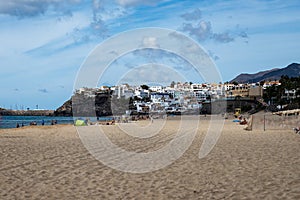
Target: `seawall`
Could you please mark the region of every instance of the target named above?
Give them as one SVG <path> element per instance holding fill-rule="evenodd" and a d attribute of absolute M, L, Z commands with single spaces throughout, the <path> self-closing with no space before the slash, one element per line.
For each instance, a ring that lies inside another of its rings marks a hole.
<path fill-rule="evenodd" d="M 0 110 L 0 115 L 13 116 L 53 116 L 54 112 L 54 110 L 7 110 L 3 109 L 5 110 Z"/>

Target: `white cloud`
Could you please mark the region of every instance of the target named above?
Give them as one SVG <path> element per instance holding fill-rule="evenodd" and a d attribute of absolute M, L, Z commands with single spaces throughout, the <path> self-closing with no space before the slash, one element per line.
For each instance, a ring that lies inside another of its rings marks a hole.
<path fill-rule="evenodd" d="M 1 1 L 0 4 L 0 13 L 3 14 L 20 17 L 20 18 L 27 17 L 31 17 L 40 15 L 44 14 L 47 10 L 51 8 L 58 13 L 70 15 L 70 7 L 76 4 L 80 3 L 81 0 L 10 0 L 8 1 Z"/>
<path fill-rule="evenodd" d="M 185 81 L 185 79 L 183 75 L 178 71 L 166 65 L 158 64 L 154 63 L 152 64 L 146 64 L 132 69 L 127 73 L 123 76 L 123 78 L 118 82 L 123 83 L 128 83 L 133 85 L 148 84 L 152 83 L 151 84 L 155 83 L 161 85 L 165 85 L 170 84 L 173 80 L 180 81 Z"/>
<path fill-rule="evenodd" d="M 193 24 L 189 23 L 184 23 L 182 29 L 184 32 L 188 32 L 190 36 L 195 36 L 196 39 L 200 41 L 203 41 L 211 38 L 212 33 L 212 29 L 211 24 L 209 21 L 201 21 L 196 25 L 194 26 Z"/>
<path fill-rule="evenodd" d="M 105 38 L 109 36 L 110 35 L 110 31 L 108 27 L 108 22 L 112 20 L 115 20 L 124 16 L 128 14 L 127 10 L 120 5 L 117 4 L 108 0 L 93 0 L 92 5 L 92 17 L 93 15 L 90 25 L 91 33 L 92 33 L 96 36 L 103 38 Z"/>
<path fill-rule="evenodd" d="M 25 52 L 31 51 L 49 45 L 52 47 L 55 45 L 59 45 L 61 47 L 66 44 L 70 44 L 72 42 L 80 40 L 79 36 L 75 35 L 74 31 L 74 27 L 78 27 L 79 30 L 84 27 L 89 26 L 88 18 L 84 14 L 75 12 L 71 20 L 56 21 L 56 20 L 52 18 L 41 18 L 33 20 L 31 19 L 18 20 L 16 19 L 10 19 L 14 26 L 8 23 L 5 23 L 5 21 L 1 21 L 1 25 L 2 29 L 0 33 L 0 37 L 1 45 L 6 46 L 6 48 L 0 49 L 0 55 L 7 56 L 7 58 L 12 57 L 17 54 L 21 54 Z"/>
<path fill-rule="evenodd" d="M 144 5 L 148 5 L 152 6 L 157 4 L 159 2 L 163 2 L 163 0 L 116 0 L 116 1 L 119 5 L 127 7 L 128 6 L 133 6 Z"/>
<path fill-rule="evenodd" d="M 225 43 L 231 42 L 235 40 L 234 39 L 228 32 L 223 32 L 225 33 L 217 33 L 213 34 L 213 39 L 218 42 Z"/>
<path fill-rule="evenodd" d="M 210 50 L 207 51 L 207 52 L 210 58 L 211 58 L 215 61 L 221 59 Z"/>
<path fill-rule="evenodd" d="M 181 17 L 187 21 L 189 21 L 200 20 L 202 16 L 202 13 L 200 9 L 198 8 L 192 11 L 193 12 L 188 12 L 181 15 Z"/>
<path fill-rule="evenodd" d="M 188 33 L 189 35 L 194 37 L 196 40 L 200 41 L 213 40 L 220 43 L 227 43 L 232 42 L 238 37 L 244 38 L 248 38 L 248 35 L 246 31 L 242 30 L 241 30 L 239 26 L 236 26 L 235 29 L 229 30 L 222 32 L 213 32 L 212 23 L 209 21 L 201 20 L 198 24 L 194 25 L 193 23 L 183 23 L 181 30 Z"/>
<path fill-rule="evenodd" d="M 157 38 L 153 37 L 145 37 L 143 40 L 143 42 L 142 47 L 151 48 L 159 48 L 159 44 L 157 42 Z"/>

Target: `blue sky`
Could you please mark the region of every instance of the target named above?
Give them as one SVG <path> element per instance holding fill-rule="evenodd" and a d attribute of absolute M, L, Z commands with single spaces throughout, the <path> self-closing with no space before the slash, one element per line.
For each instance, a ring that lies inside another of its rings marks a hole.
<path fill-rule="evenodd" d="M 38 104 L 40 108 L 55 109 L 72 95 L 74 82 L 81 65 L 92 50 L 101 42 L 116 34 L 133 29 L 147 27 L 158 27 L 176 30 L 197 41 L 214 61 L 219 70 L 224 81 L 230 80 L 240 73 L 251 73 L 276 67 L 284 67 L 293 62 L 300 62 L 300 14 L 300 2 L 296 0 L 281 1 L 277 0 L 261 1 L 235 1 L 201 0 L 197 1 L 187 0 L 58 0 L 10 0 L 0 2 L 0 44 L 0 64 L 1 68 L 0 81 L 0 88 L 2 92 L 0 100 L 0 107 L 17 109 L 29 107 L 33 109 Z M 119 59 L 119 64 L 130 65 L 125 58 L 134 59 L 134 53 Z M 197 82 L 196 78 L 191 76 L 192 82 Z M 171 62 L 176 65 L 183 62 Z M 168 63 L 163 61 L 164 65 Z M 141 63 L 141 59 L 137 59 Z"/>

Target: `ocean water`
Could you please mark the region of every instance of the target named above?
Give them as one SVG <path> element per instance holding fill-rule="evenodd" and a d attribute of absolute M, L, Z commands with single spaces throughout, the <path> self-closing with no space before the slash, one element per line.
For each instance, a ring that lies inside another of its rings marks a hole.
<path fill-rule="evenodd" d="M 30 122 L 36 122 L 38 126 L 42 125 L 42 121 L 44 121 L 44 124 L 47 125 L 51 125 L 52 120 L 56 120 L 57 122 L 57 124 L 73 124 L 73 117 L 59 117 L 41 116 L 0 116 L 0 127 L 1 129 L 6 128 L 16 128 L 16 126 L 18 123 L 21 127 L 23 123 L 24 126 L 29 126 L 30 124 Z"/>
<path fill-rule="evenodd" d="M 38 126 L 41 126 L 43 121 L 44 121 L 44 125 L 51 125 L 52 120 L 56 120 L 58 125 L 59 124 L 74 124 L 74 120 L 78 118 L 68 117 L 60 117 L 42 116 L 0 116 L 0 129 L 12 128 L 16 128 L 17 124 L 21 127 L 23 123 L 23 126 L 29 126 L 31 122 L 36 122 Z M 93 117 L 80 117 L 77 119 L 84 119 L 82 120 L 88 119 L 92 122 L 101 121 L 111 120 L 114 118 L 112 117 L 97 117 L 99 118 Z"/>

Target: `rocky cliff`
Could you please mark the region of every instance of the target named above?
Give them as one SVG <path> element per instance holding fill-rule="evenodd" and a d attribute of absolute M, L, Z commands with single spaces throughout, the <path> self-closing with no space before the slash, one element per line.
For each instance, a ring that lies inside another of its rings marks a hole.
<path fill-rule="evenodd" d="M 125 114 L 126 110 L 134 109 L 133 102 L 132 104 L 132 99 L 127 99 L 121 98 L 119 99 L 111 95 L 109 91 L 108 92 L 98 93 L 93 96 L 89 96 L 82 94 L 77 94 L 73 95 L 71 99 L 67 101 L 54 112 L 54 116 L 83 116 L 81 117 L 88 116 L 103 116 L 120 115 Z"/>

